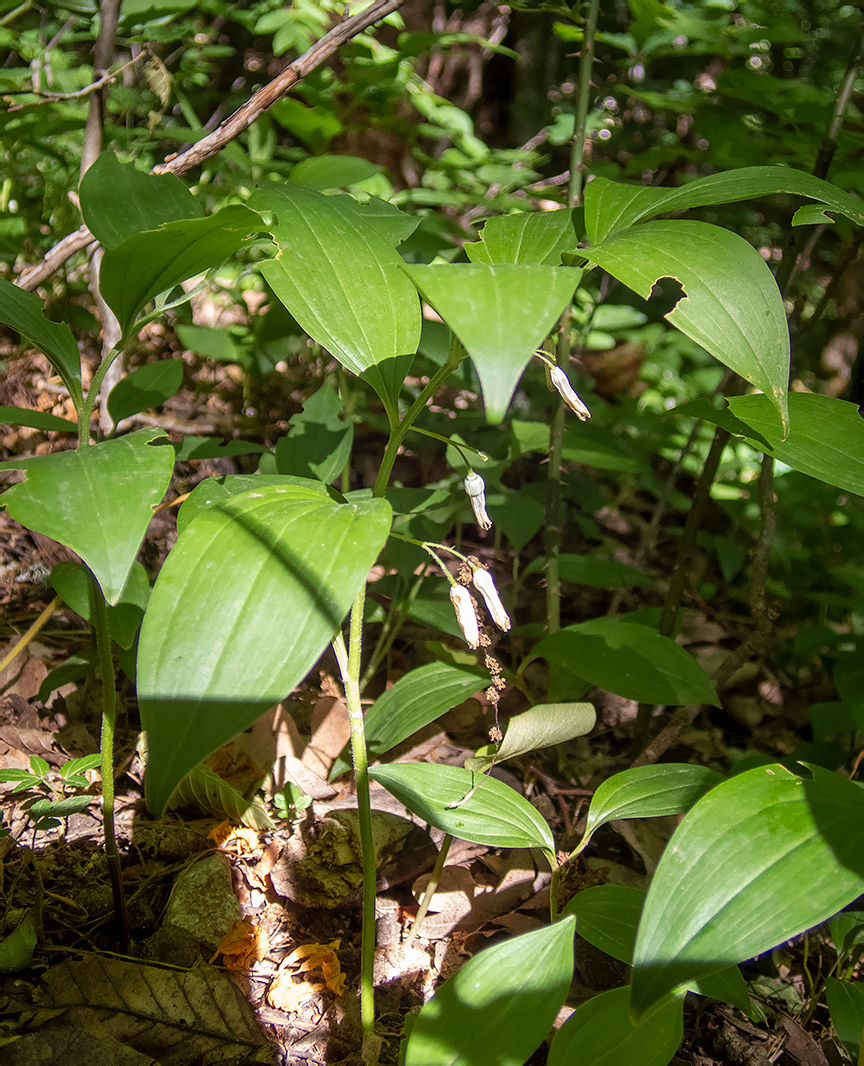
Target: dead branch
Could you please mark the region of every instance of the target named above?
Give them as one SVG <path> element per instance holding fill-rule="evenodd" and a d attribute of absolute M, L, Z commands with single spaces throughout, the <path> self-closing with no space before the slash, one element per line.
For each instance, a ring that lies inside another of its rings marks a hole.
<path fill-rule="evenodd" d="M 399 8 L 405 0 L 378 0 L 365 10 L 340 22 L 306 52 L 292 63 L 277 77 L 257 92 L 240 108 L 211 133 L 181 154 L 152 169 L 154 174 L 182 174 L 214 155 L 244 131 L 292 87 L 319 66 L 349 40 Z M 23 271 L 15 282 L 20 287 L 31 291 L 45 280 L 72 255 L 95 239 L 85 225 L 51 248 L 40 263 Z"/>

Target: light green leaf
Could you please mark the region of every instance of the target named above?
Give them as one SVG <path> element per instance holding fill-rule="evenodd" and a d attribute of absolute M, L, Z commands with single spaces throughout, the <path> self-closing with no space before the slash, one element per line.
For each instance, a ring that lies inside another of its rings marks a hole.
<path fill-rule="evenodd" d="M 485 745 L 474 757 L 466 760 L 465 767 L 472 770 L 485 770 L 490 766 L 526 753 L 563 743 L 576 737 L 589 734 L 596 724 L 596 709 L 589 703 L 536 704 L 527 711 L 509 719 L 504 738 L 497 750 L 494 745 Z"/>
<path fill-rule="evenodd" d="M 679 280 L 686 294 L 665 318 L 682 332 L 770 397 L 788 430 L 787 391 L 789 376 L 789 335 L 782 299 L 769 267 L 755 249 L 735 233 L 705 223 L 679 220 L 645 223 L 583 250 L 583 254 L 647 300 L 655 281 L 667 276 Z"/>
<path fill-rule="evenodd" d="M 246 798 L 242 793 L 204 764 L 199 764 L 182 779 L 172 794 L 168 804 L 169 810 L 189 806 L 220 819 L 230 818 L 250 828 L 259 830 L 272 829 L 274 824 L 259 800 Z"/>
<path fill-rule="evenodd" d="M 191 351 L 206 358 L 217 361 L 238 363 L 245 366 L 248 362 L 248 352 L 236 343 L 228 330 L 214 327 L 182 324 L 176 327 L 177 336 L 183 345 Z"/>
<path fill-rule="evenodd" d="M 348 369 L 370 383 L 383 401 L 392 421 L 398 414 L 398 395 L 419 341 L 421 321 L 420 304 L 415 291 L 400 270 L 401 258 L 387 239 L 353 207 L 344 208 L 338 201 L 351 197 L 328 196 L 299 186 L 259 189 L 248 202 L 258 211 L 272 212 L 276 219 L 270 229 L 279 251 L 276 258 L 261 264 L 262 275 L 302 328 Z"/>
<path fill-rule="evenodd" d="M 46 412 L 33 411 L 19 407 L 0 406 L 0 424 L 12 426 L 25 426 L 45 430 L 69 432 L 77 432 L 77 424 Z"/>
<path fill-rule="evenodd" d="M 80 407 L 83 397 L 82 393 L 80 355 L 73 335 L 66 323 L 50 321 L 44 316 L 44 303 L 35 294 L 25 291 L 0 277 L 0 322 L 26 337 L 43 353 L 60 376 L 69 391 L 76 408 Z"/>
<path fill-rule="evenodd" d="M 106 609 L 110 636 L 121 648 L 130 649 L 140 626 L 149 596 L 150 588 L 147 574 L 142 564 L 137 561 L 133 564 L 127 583 L 119 600 Z M 89 580 L 86 568 L 83 564 L 64 560 L 52 569 L 50 580 L 52 587 L 68 606 L 86 621 L 91 622 L 91 609 Z"/>
<path fill-rule="evenodd" d="M 724 780 L 718 772 L 706 767 L 686 764 L 662 764 L 634 767 L 620 772 L 603 782 L 595 792 L 590 805 L 584 835 L 577 850 L 582 851 L 598 828 L 609 822 L 623 819 L 668 816 L 686 812 L 702 796 Z"/>
<path fill-rule="evenodd" d="M 494 847 L 541 848 L 554 865 L 554 842 L 548 825 L 533 806 L 513 789 L 494 778 L 457 767 L 425 763 L 400 763 L 374 767 L 369 772 L 370 777 L 379 782 L 410 810 L 432 825 L 451 835 L 467 841 Z"/>
<path fill-rule="evenodd" d="M 277 441 L 274 462 L 275 472 L 314 479 L 329 484 L 342 472 L 350 455 L 353 439 L 353 423 L 345 421 L 341 414 L 343 405 L 331 383 L 327 380 L 321 388 L 306 400 L 300 413 L 292 418 L 288 435 Z"/>
<path fill-rule="evenodd" d="M 189 524 L 199 513 L 236 495 L 271 486 L 298 486 L 326 499 L 331 499 L 341 503 L 345 500 L 332 489 L 315 480 L 288 475 L 226 475 L 208 478 L 198 483 L 181 506 L 177 519 L 177 528 L 178 534 L 183 532 Z"/>
<path fill-rule="evenodd" d="M 592 587 L 610 589 L 650 586 L 653 582 L 651 578 L 635 568 L 613 559 L 605 559 L 594 556 L 563 553 L 559 556 L 560 577 L 564 580 Z M 542 556 L 534 559 L 523 571 L 523 576 L 544 572 L 546 565 L 546 558 Z"/>
<path fill-rule="evenodd" d="M 521 1066 L 536 1050 L 553 1025 L 556 1016 L 565 999 L 572 980 L 574 921 L 568 918 L 551 925 L 487 948 L 472 958 L 436 990 L 434 997 L 425 1004 L 410 1034 L 405 1059 L 406 1066 L 452 1066 L 457 1063 L 473 1064 L 488 1063 L 497 1066 Z"/>
<path fill-rule="evenodd" d="M 104 151 L 92 164 L 81 179 L 79 193 L 83 219 L 90 230 L 106 249 L 114 249 L 142 231 L 153 230 L 165 223 L 200 217 L 203 213 L 199 201 L 176 175 L 154 175 L 138 170 L 132 162 L 121 163 L 113 151 Z"/>
<path fill-rule="evenodd" d="M 117 247 L 105 252 L 100 270 L 101 295 L 117 316 L 124 335 L 129 332 L 138 314 L 152 299 L 182 282 L 221 264 L 243 246 L 250 235 L 262 229 L 261 219 L 256 213 L 241 205 L 231 205 L 208 217 L 167 223 L 158 229 L 138 233 Z"/>
<path fill-rule="evenodd" d="M 646 626 L 620 621 L 614 617 L 595 619 L 570 626 L 544 638 L 534 648 L 529 658 L 540 657 L 562 665 L 591 684 L 624 697 L 642 702 L 672 705 L 703 703 L 720 706 L 714 685 L 697 661 L 671 639 Z"/>
<path fill-rule="evenodd" d="M 174 464 L 174 450 L 170 446 L 152 443 L 165 435 L 159 430 L 149 429 L 70 451 L 0 463 L 0 469 L 25 469 L 27 480 L 13 486 L 0 497 L 0 502 L 17 522 L 59 542 L 76 552 L 93 572 L 109 605 L 119 602 L 152 515 L 152 508 L 160 502 L 169 484 Z"/>
<path fill-rule="evenodd" d="M 587 234 L 594 244 L 614 233 L 659 214 L 696 207 L 741 201 L 779 193 L 797 194 L 817 200 L 828 208 L 844 214 L 859 226 L 864 225 L 864 203 L 834 186 L 810 174 L 783 167 L 748 167 L 713 175 L 690 182 L 677 189 L 647 187 L 643 185 L 628 185 L 597 177 L 587 185 L 585 193 L 585 219 Z"/>
<path fill-rule="evenodd" d="M 292 183 L 311 189 L 320 191 L 344 188 L 349 185 L 363 181 L 381 172 L 383 168 L 360 157 L 339 155 L 327 155 L 307 158 L 298 163 L 291 171 L 289 179 Z"/>
<path fill-rule="evenodd" d="M 535 351 L 553 329 L 558 318 L 571 300 L 582 274 L 580 269 L 534 265 L 490 265 L 474 263 L 470 264 L 423 265 L 405 266 L 405 271 L 429 303 L 433 305 L 463 345 L 475 364 L 481 382 L 488 422 L 494 424 L 501 421 L 519 380 Z"/>
<path fill-rule="evenodd" d="M 687 814 L 663 854 L 649 888 L 634 952 L 632 1007 L 641 1016 L 675 987 L 762 953 L 827 919 L 864 892 L 864 792 L 858 785 L 831 772 L 811 767 L 814 776 L 807 780 L 777 765 L 745 771 L 712 789 Z"/>
<path fill-rule="evenodd" d="M 392 511 L 386 501 L 374 499 L 339 505 L 317 490 L 294 485 L 266 485 L 207 507 L 184 529 L 162 569 L 151 596 L 139 639 L 138 666 L 139 704 L 149 747 L 145 794 L 151 811 L 161 812 L 177 783 L 200 761 L 292 691 L 313 666 L 341 624 L 389 532 Z"/>
<path fill-rule="evenodd" d="M 527 212 L 490 218 L 485 225 L 479 242 L 465 244 L 465 250 L 472 263 L 503 264 L 530 264 L 560 266 L 562 252 L 575 250 L 577 240 L 573 220 L 573 212 L 567 208 L 548 212 Z"/>
<path fill-rule="evenodd" d="M 158 406 L 177 393 L 182 386 L 183 376 L 183 359 L 161 360 L 146 364 L 126 375 L 111 391 L 108 398 L 108 411 L 115 426 L 129 416 Z"/>
<path fill-rule="evenodd" d="M 624 986 L 601 993 L 580 1006 L 561 1028 L 552 1041 L 548 1058 L 548 1066 L 630 1066 L 637 1063 L 641 1066 L 669 1066 L 683 1038 L 683 1001 L 678 997 L 666 1001 L 642 1021 L 635 1023 L 630 1018 L 630 989 Z"/>

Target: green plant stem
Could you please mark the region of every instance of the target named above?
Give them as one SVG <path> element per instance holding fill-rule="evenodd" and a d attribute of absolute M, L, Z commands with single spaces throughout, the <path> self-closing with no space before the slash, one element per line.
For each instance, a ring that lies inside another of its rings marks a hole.
<path fill-rule="evenodd" d="M 382 628 L 381 634 L 364 671 L 360 684 L 361 693 L 372 678 L 380 665 L 388 655 L 407 617 L 413 602 L 420 590 L 425 580 L 425 573 L 420 573 L 405 597 L 398 607 L 391 609 Z"/>
<path fill-rule="evenodd" d="M 435 865 L 419 905 L 417 914 L 411 926 L 403 944 L 403 950 L 407 950 L 418 933 L 425 917 L 441 876 L 444 866 L 453 838 L 450 834 L 444 836 Z"/>
<path fill-rule="evenodd" d="M 90 443 L 89 425 L 93 409 L 103 381 L 110 367 L 124 351 L 120 343 L 102 361 L 94 374 L 89 388 L 78 413 L 78 443 L 80 447 Z"/>
<path fill-rule="evenodd" d="M 114 816 L 114 792 L 113 759 L 116 718 L 116 693 L 114 669 L 109 636 L 106 604 L 104 595 L 94 575 L 88 571 L 90 579 L 91 616 L 96 639 L 102 682 L 102 722 L 100 752 L 101 760 L 103 826 L 106 858 L 111 882 L 115 914 L 121 926 L 123 953 L 129 954 L 130 938 L 122 874 L 116 840 Z"/>
<path fill-rule="evenodd" d="M 405 436 L 420 413 L 441 384 L 458 366 L 464 356 L 464 350 L 457 342 L 452 344 L 449 358 L 433 375 L 404 416 L 392 429 L 373 489 L 373 495 L 382 498 L 386 490 L 399 448 Z"/>
<path fill-rule="evenodd" d="M 351 748 L 358 802 L 358 822 L 361 850 L 362 886 L 361 974 L 360 978 L 361 1024 L 364 1036 L 374 1036 L 374 996 L 373 975 L 375 940 L 376 867 L 373 838 L 365 728 L 360 695 L 360 673 L 365 590 L 364 585 L 351 609 L 349 632 L 349 644 L 347 652 L 341 632 L 332 643 L 342 677 L 351 732 Z"/>
<path fill-rule="evenodd" d="M 559 404 L 551 427 L 546 510 L 546 530 L 544 541 L 546 560 L 546 630 L 552 634 L 561 628 L 561 586 L 559 560 L 563 535 L 563 521 L 561 513 L 561 486 L 560 482 L 566 412 L 563 404 Z M 568 205 L 572 208 L 578 204 L 582 194 L 585 141 L 599 4 L 599 0 L 590 0 L 580 56 L 578 97 L 570 156 L 570 171 L 568 189 Z M 556 352 L 557 365 L 566 367 L 570 357 L 570 331 L 571 311 L 569 307 L 561 317 Z"/>

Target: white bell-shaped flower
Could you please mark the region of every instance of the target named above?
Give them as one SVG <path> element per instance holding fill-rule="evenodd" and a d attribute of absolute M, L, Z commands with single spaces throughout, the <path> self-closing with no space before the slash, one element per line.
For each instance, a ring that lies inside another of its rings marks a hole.
<path fill-rule="evenodd" d="M 480 593 L 495 624 L 503 631 L 509 631 L 511 627 L 511 621 L 502 603 L 491 573 L 487 569 L 477 568 L 473 575 L 473 584 Z"/>
<path fill-rule="evenodd" d="M 465 586 L 455 585 L 450 587 L 450 598 L 456 612 L 457 620 L 468 645 L 473 651 L 479 647 L 480 640 L 479 623 L 470 592 Z"/>
<path fill-rule="evenodd" d="M 577 416 L 582 421 L 588 420 L 591 416 L 590 411 L 574 390 L 564 370 L 557 366 L 552 366 L 550 370 L 550 378 L 554 386 L 565 402 Z"/>
<path fill-rule="evenodd" d="M 478 528 L 485 532 L 492 528 L 492 523 L 486 510 L 485 495 L 485 484 L 483 478 L 474 471 L 470 471 L 464 481 L 464 486 L 469 498 Z"/>

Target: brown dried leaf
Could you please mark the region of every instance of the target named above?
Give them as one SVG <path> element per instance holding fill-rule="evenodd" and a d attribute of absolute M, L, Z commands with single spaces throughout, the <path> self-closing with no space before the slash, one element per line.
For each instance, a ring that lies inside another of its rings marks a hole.
<path fill-rule="evenodd" d="M 217 954 L 221 954 L 226 968 L 233 971 L 245 971 L 255 962 L 260 961 L 266 956 L 269 947 L 265 932 L 248 917 L 244 917 L 233 924 L 223 938 L 217 950 Z"/>

